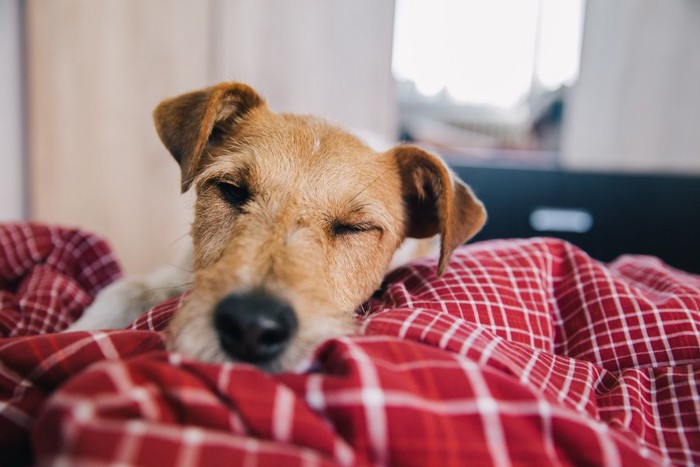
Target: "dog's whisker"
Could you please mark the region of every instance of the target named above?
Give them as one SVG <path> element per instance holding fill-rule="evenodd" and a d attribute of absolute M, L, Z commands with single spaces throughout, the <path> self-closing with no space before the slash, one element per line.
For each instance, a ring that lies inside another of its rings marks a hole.
<path fill-rule="evenodd" d="M 172 246 L 178 242 L 183 240 L 190 236 L 190 233 L 188 232 L 186 233 L 185 233 L 172 240 L 169 245 Z"/>
<path fill-rule="evenodd" d="M 366 186 L 352 197 L 350 200 L 350 202 L 354 201 L 357 197 L 377 182 L 380 178 L 382 178 L 388 173 L 392 170 L 391 166 L 390 168 L 388 168 L 375 178 Z"/>
<path fill-rule="evenodd" d="M 177 285 L 173 284 L 168 284 L 167 286 L 159 287 L 154 287 L 150 289 L 155 291 L 160 290 L 165 290 L 180 289 L 185 287 L 189 287 L 193 285 L 193 282 L 189 282 Z"/>
<path fill-rule="evenodd" d="M 182 265 L 174 264 L 170 262 L 169 261 L 166 265 L 187 273 L 193 273 L 193 270 Z"/>
<path fill-rule="evenodd" d="M 369 312 L 369 308 L 365 309 L 365 305 L 363 302 L 353 313 L 354 315 L 358 315 L 363 318 L 367 316 Z"/>

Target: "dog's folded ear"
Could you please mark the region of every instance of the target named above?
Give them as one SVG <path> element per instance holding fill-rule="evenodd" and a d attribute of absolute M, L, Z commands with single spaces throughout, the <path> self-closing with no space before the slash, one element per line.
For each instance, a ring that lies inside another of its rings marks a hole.
<path fill-rule="evenodd" d="M 406 210 L 406 236 L 414 238 L 427 238 L 439 233 L 441 237 L 440 255 L 438 266 L 438 275 L 442 274 L 454 249 L 473 237 L 482 227 L 486 220 L 486 212 L 483 205 L 476 197 L 468 186 L 455 176 L 451 172 L 439 157 L 415 146 L 403 145 L 391 149 L 398 165 L 402 186 L 402 194 Z"/>
<path fill-rule="evenodd" d="M 156 129 L 161 140 L 180 165 L 182 173 L 182 192 L 187 191 L 197 171 L 202 154 L 207 146 L 222 135 L 231 131 L 239 120 L 252 109 L 264 104 L 264 100 L 251 88 L 245 84 L 225 82 L 202 90 L 181 95 L 161 102 L 153 112 Z"/>

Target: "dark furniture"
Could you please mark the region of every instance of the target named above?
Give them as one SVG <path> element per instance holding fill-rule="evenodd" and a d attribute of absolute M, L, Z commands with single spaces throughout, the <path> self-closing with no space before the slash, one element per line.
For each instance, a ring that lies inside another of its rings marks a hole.
<path fill-rule="evenodd" d="M 604 261 L 609 261 L 624 253 L 656 255 L 673 267 L 700 274 L 700 178 L 693 177 L 570 172 L 558 170 L 536 170 L 516 168 L 494 168 L 459 166 L 453 168 L 464 181 L 468 182 L 486 205 L 489 215 L 488 223 L 475 240 L 541 236 L 553 236 L 567 240 L 580 247 L 594 258 Z"/>

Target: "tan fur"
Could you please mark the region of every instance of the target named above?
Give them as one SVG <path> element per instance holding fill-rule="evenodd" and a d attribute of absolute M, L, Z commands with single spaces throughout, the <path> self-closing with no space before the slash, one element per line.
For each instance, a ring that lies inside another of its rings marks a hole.
<path fill-rule="evenodd" d="M 442 234 L 439 273 L 446 268 L 452 250 L 479 231 L 485 220 L 485 209 L 464 184 L 454 177 L 438 157 L 413 146 L 401 146 L 379 154 L 345 131 L 314 117 L 272 113 L 252 88 L 235 82 L 222 84 L 162 102 L 154 113 L 159 135 L 182 168 L 183 191 L 191 187 L 196 193 L 195 218 L 192 226 L 194 279 L 192 292 L 175 315 L 168 329 L 168 346 L 189 356 L 213 362 L 229 359 L 220 348 L 211 313 L 219 301 L 231 293 L 263 290 L 289 303 L 295 311 L 300 325 L 291 345 L 277 360 L 261 366 L 268 370 L 292 369 L 298 365 L 318 343 L 332 336 L 353 332 L 353 313 L 379 285 L 393 255 L 406 236 L 421 238 Z M 252 197 L 242 208 L 235 208 L 224 200 L 216 184 L 223 182 L 246 187 Z M 339 235 L 333 228 L 338 225 L 361 226 L 363 230 Z"/>

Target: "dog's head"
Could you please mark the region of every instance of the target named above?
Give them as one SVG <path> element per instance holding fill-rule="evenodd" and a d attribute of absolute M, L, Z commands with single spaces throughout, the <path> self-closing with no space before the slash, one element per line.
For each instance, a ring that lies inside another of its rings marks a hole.
<path fill-rule="evenodd" d="M 191 294 L 172 319 L 168 332 L 169 347 L 195 358 L 210 361 L 240 360 L 250 362 L 270 371 L 295 368 L 321 340 L 353 331 L 353 313 L 379 285 L 394 252 L 406 237 L 421 238 L 442 235 L 438 272 L 442 274 L 454 249 L 474 235 L 485 222 L 485 210 L 468 187 L 454 177 L 438 157 L 414 146 L 401 146 L 378 154 L 350 134 L 317 118 L 271 112 L 256 91 L 240 83 L 224 83 L 162 102 L 153 113 L 159 136 L 182 169 L 182 191 L 196 191 L 195 216 L 192 228 L 194 248 L 194 282 Z"/>

